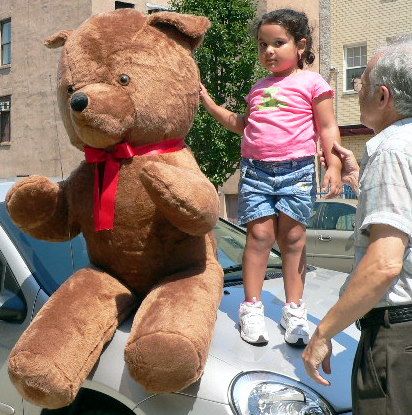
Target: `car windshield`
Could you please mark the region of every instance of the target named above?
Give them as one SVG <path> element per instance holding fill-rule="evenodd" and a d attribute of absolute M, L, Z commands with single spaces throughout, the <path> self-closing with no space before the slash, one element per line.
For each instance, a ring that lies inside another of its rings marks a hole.
<path fill-rule="evenodd" d="M 241 267 L 243 253 L 246 242 L 246 232 L 241 228 L 239 228 L 224 220 L 220 219 L 215 229 L 215 233 L 218 247 L 218 258 L 220 263 L 225 270 L 235 269 Z M 279 267 L 281 264 L 281 260 L 280 255 L 273 251 L 269 254 L 268 267 Z"/>
<path fill-rule="evenodd" d="M 50 295 L 71 275 L 77 270 L 90 264 L 85 240 L 81 234 L 69 241 L 63 242 L 49 242 L 36 239 L 18 229 L 11 220 L 4 203 L 0 203 L 0 222 L 5 231 L 16 246 L 25 260 L 33 275 L 46 293 Z M 220 218 L 215 230 L 218 247 L 218 260 L 226 272 L 241 269 L 243 251 L 246 241 L 245 231 Z M 282 258 L 274 251 L 270 254 L 268 267 L 280 267 Z"/>

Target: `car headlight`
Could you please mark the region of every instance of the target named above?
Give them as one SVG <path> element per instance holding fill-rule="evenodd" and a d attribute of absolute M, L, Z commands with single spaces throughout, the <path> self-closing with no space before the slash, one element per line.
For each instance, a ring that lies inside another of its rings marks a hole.
<path fill-rule="evenodd" d="M 250 371 L 241 373 L 233 379 L 229 388 L 229 401 L 233 412 L 237 415 L 334 415 L 335 413 L 329 404 L 314 391 L 310 388 L 298 382 L 284 376 L 270 372 L 260 371 Z"/>

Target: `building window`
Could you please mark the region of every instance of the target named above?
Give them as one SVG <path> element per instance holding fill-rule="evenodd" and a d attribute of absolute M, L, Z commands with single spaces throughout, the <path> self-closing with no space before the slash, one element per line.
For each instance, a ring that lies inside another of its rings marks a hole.
<path fill-rule="evenodd" d="M 131 3 L 124 2 L 120 1 L 115 1 L 115 9 L 131 8 L 135 8 L 135 4 Z"/>
<path fill-rule="evenodd" d="M 7 19 L 0 22 L 0 26 L 1 32 L 0 30 L 1 48 L 1 65 L 7 65 L 11 64 L 11 20 Z"/>
<path fill-rule="evenodd" d="M 11 96 L 0 97 L 0 143 L 10 143 L 10 114 L 11 100 Z"/>
<path fill-rule="evenodd" d="M 167 6 L 164 5 L 160 5 L 156 4 L 146 3 L 147 11 L 148 14 L 157 13 L 157 12 L 166 11 L 171 11 L 171 8 Z"/>
<path fill-rule="evenodd" d="M 366 67 L 367 61 L 367 49 L 366 45 L 361 45 L 359 46 L 353 46 L 345 48 L 345 62 L 346 66 L 345 75 L 345 91 L 353 91 L 353 80 L 356 78 L 360 78 Z"/>

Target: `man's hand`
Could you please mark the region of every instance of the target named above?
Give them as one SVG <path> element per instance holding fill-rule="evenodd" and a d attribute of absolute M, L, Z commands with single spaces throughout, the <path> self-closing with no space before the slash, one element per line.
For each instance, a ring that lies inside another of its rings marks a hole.
<path fill-rule="evenodd" d="M 342 162 L 342 167 L 341 178 L 343 183 L 350 185 L 355 192 L 357 192 L 358 188 L 359 170 L 359 166 L 353 153 L 351 150 L 345 148 L 335 141 L 333 144 L 333 150 L 338 156 Z M 319 155 L 321 163 L 324 167 L 327 167 L 324 156 L 322 150 Z"/>
<path fill-rule="evenodd" d="M 302 357 L 307 374 L 314 380 L 322 385 L 329 386 L 330 382 L 325 379 L 320 375 L 319 370 L 321 364 L 323 371 L 327 374 L 331 374 L 330 358 L 332 351 L 332 346 L 331 341 L 321 337 L 317 328 L 305 349 L 302 355 Z"/>

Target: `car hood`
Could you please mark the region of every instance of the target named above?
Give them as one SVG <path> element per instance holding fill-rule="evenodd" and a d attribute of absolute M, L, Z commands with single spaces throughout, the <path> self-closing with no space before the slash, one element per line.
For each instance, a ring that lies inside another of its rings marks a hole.
<path fill-rule="evenodd" d="M 232 379 L 241 372 L 261 370 L 274 372 L 301 382 L 315 390 L 322 396 L 339 412 L 351 409 L 351 394 L 350 389 L 351 367 L 360 332 L 352 325 L 333 339 L 332 374 L 326 378 L 331 381 L 331 386 L 325 387 L 314 382 L 306 375 L 301 357 L 302 349 L 289 346 L 284 342 L 283 331 L 279 325 L 284 298 L 282 277 L 265 281 L 262 298 L 265 308 L 266 321 L 270 339 L 266 346 L 254 346 L 243 341 L 239 336 L 238 319 L 239 304 L 243 299 L 243 285 L 239 282 L 225 288 L 217 319 L 208 359 L 202 378 L 197 382 L 179 393 L 225 404 L 229 403 L 228 391 Z M 118 399 L 123 400 L 130 406 L 132 402 L 138 404 L 153 395 L 147 392 L 131 378 L 123 360 L 123 352 L 130 330 L 131 318 L 117 330 L 114 337 L 104 351 L 98 363 L 89 377 L 88 387 L 97 388 L 108 388 L 119 392 Z M 343 284 L 346 274 L 317 268 L 307 273 L 304 297 L 308 310 L 308 320 L 311 333 L 328 310 L 337 300 L 338 288 Z"/>
<path fill-rule="evenodd" d="M 300 381 L 315 390 L 321 395 L 339 412 L 351 408 L 351 399 L 350 384 L 352 363 L 359 336 L 359 332 L 354 325 L 337 335 L 333 340 L 332 374 L 325 377 L 331 382 L 331 386 L 326 387 L 318 384 L 307 377 L 301 357 L 303 349 L 292 347 L 285 343 L 283 337 L 284 331 L 280 326 L 281 313 L 284 302 L 284 291 L 282 278 L 265 281 L 262 298 L 265 308 L 266 323 L 270 338 L 269 343 L 264 346 L 249 345 L 239 337 L 238 318 L 239 303 L 244 299 L 243 286 L 239 285 L 225 288 L 225 293 L 220 307 L 213 341 L 211 346 L 210 355 L 242 371 L 260 370 L 273 372 Z M 313 333 L 317 325 L 329 309 L 337 301 L 339 288 L 343 283 L 347 275 L 334 271 L 317 268 L 307 273 L 304 297 L 308 310 L 309 331 Z"/>

